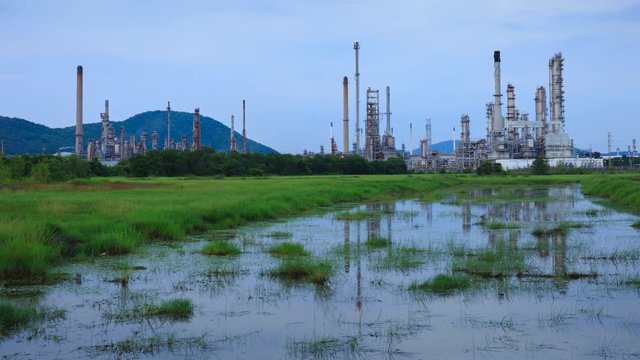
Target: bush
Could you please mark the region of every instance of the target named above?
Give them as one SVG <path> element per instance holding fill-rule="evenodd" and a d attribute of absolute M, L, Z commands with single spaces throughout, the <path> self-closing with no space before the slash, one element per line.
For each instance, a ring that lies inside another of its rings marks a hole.
<path fill-rule="evenodd" d="M 531 174 L 536 175 L 547 175 L 549 172 L 549 165 L 547 160 L 539 157 L 535 159 L 530 167 L 530 170 Z"/>
<path fill-rule="evenodd" d="M 500 163 L 493 163 L 489 161 L 486 161 L 476 168 L 476 173 L 481 176 L 486 175 L 503 174 L 504 172 Z"/>

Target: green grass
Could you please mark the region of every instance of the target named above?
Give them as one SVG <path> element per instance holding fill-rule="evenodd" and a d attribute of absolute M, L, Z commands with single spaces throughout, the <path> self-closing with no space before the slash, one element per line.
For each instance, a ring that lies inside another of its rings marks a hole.
<path fill-rule="evenodd" d="M 435 277 L 422 283 L 412 283 L 409 288 L 410 290 L 431 292 L 441 294 L 450 294 L 457 290 L 464 290 L 470 287 L 473 281 L 468 277 L 460 275 L 452 275 L 440 274 Z"/>
<path fill-rule="evenodd" d="M 304 246 L 302 244 L 298 243 L 285 242 L 285 243 L 278 244 L 273 246 L 268 249 L 268 252 L 273 255 L 280 256 L 289 257 L 302 256 L 306 256 L 310 254 L 304 250 Z"/>
<path fill-rule="evenodd" d="M 278 231 L 274 231 L 266 235 L 269 237 L 275 239 L 291 239 L 293 236 L 294 235 L 290 232 Z"/>
<path fill-rule="evenodd" d="M 488 248 L 472 251 L 466 254 L 464 258 L 454 259 L 453 266 L 453 271 L 460 272 L 487 278 L 499 278 L 517 275 L 523 275 L 525 272 L 525 262 L 524 255 L 521 251 L 504 246 L 500 246 L 496 248 Z"/>
<path fill-rule="evenodd" d="M 164 301 L 158 305 L 152 304 L 145 306 L 142 311 L 142 315 L 146 317 L 151 316 L 166 317 L 174 319 L 183 319 L 191 317 L 193 314 L 194 307 L 190 299 L 182 298 L 175 299 Z"/>
<path fill-rule="evenodd" d="M 412 246 L 405 246 L 401 247 L 392 248 L 388 253 L 373 264 L 373 268 L 381 270 L 391 270 L 408 271 L 408 270 L 421 267 L 425 262 L 425 256 L 426 250 Z"/>
<path fill-rule="evenodd" d="M 369 237 L 366 241 L 365 244 L 368 248 L 373 249 L 384 248 L 391 245 L 391 241 L 387 238 L 375 236 L 371 236 L 373 237 Z"/>
<path fill-rule="evenodd" d="M 334 273 L 332 266 L 328 263 L 307 258 L 298 258 L 296 259 L 292 259 L 284 260 L 278 267 L 267 272 L 271 276 L 285 281 L 296 282 L 309 282 L 321 285 L 326 284 Z"/>
<path fill-rule="evenodd" d="M 26 306 L 16 305 L 6 301 L 0 301 L 0 338 L 3 335 L 15 330 L 28 326 L 32 322 L 42 319 L 43 314 L 35 308 L 31 306 Z"/>
<path fill-rule="evenodd" d="M 136 179 L 114 178 L 99 178 L 53 184 L 15 183 L 0 189 L 0 281 L 29 280 L 36 282 L 46 279 L 52 267 L 68 258 L 126 254 L 151 241 L 169 241 L 183 238 L 188 234 L 210 230 L 235 228 L 251 222 L 269 220 L 288 215 L 298 214 L 339 203 L 373 201 L 409 196 L 427 199 L 448 190 L 487 186 L 544 185 L 563 183 L 581 183 L 586 194 L 608 198 L 612 203 L 629 207 L 634 211 L 640 212 L 640 178 L 637 174 L 593 175 L 503 176 L 446 175 L 405 175 L 274 177 L 264 179 L 162 178 Z"/>
<path fill-rule="evenodd" d="M 208 242 L 201 250 L 201 253 L 205 255 L 224 256 L 232 256 L 240 254 L 240 249 L 236 246 L 228 241 L 218 240 Z"/>
<path fill-rule="evenodd" d="M 635 221 L 631 226 L 635 228 L 640 228 L 640 221 Z"/>
<path fill-rule="evenodd" d="M 508 223 L 495 221 L 491 221 L 493 222 L 483 223 L 484 227 L 490 230 L 511 229 L 516 229 L 520 227 L 520 225 L 516 223 Z"/>
<path fill-rule="evenodd" d="M 335 215 L 336 220 L 351 221 L 359 221 L 378 218 L 384 214 L 380 211 L 361 210 L 354 212 L 342 212 Z"/>

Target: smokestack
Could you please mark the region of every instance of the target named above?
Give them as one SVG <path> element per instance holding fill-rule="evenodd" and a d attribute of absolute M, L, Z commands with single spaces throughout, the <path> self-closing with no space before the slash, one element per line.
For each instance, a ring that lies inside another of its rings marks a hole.
<path fill-rule="evenodd" d="M 125 154 L 125 149 L 124 130 L 124 126 L 120 126 L 120 160 L 124 160 L 126 155 Z"/>
<path fill-rule="evenodd" d="M 167 135 L 165 145 L 165 150 L 171 148 L 171 134 L 170 117 L 171 109 L 170 105 L 170 101 L 168 101 L 167 110 Z"/>
<path fill-rule="evenodd" d="M 234 115 L 231 115 L 231 119 L 230 136 L 230 152 L 236 152 L 236 143 L 234 131 Z"/>
<path fill-rule="evenodd" d="M 193 151 L 196 151 L 200 150 L 200 111 L 199 107 L 196 107 L 194 112 L 193 127 L 193 142 L 192 147 Z"/>
<path fill-rule="evenodd" d="M 386 128 L 385 133 L 386 131 L 387 136 L 391 136 L 391 129 L 390 114 L 391 116 L 390 107 L 390 87 L 386 85 L 386 103 L 387 109 L 386 113 L 387 117 Z"/>
<path fill-rule="evenodd" d="M 245 101 L 244 98 L 242 102 L 243 116 L 243 121 L 242 140 L 242 153 L 245 154 L 247 153 L 247 145 L 246 130 L 246 126 L 245 119 L 246 121 L 245 105 Z"/>
<path fill-rule="evenodd" d="M 344 136 L 343 143 L 343 155 L 349 155 L 349 134 L 348 121 L 349 123 L 348 116 L 348 77 L 344 75 L 343 80 L 343 138 Z"/>
<path fill-rule="evenodd" d="M 500 56 L 500 51 L 494 51 L 494 91 L 495 89 L 494 98 L 494 104 L 493 117 L 494 121 L 492 126 L 494 131 L 498 131 L 500 132 L 504 131 L 504 120 L 502 116 L 501 107 L 501 74 L 500 65 L 501 61 Z"/>
<path fill-rule="evenodd" d="M 453 149 L 452 153 L 455 153 L 456 149 L 455 131 L 455 127 L 453 127 L 452 136 Z"/>
<path fill-rule="evenodd" d="M 77 66 L 77 84 L 76 107 L 76 131 L 75 152 L 77 156 L 82 157 L 83 153 L 83 66 Z"/>
<path fill-rule="evenodd" d="M 355 126 L 356 138 L 356 155 L 359 155 L 360 151 L 360 136 L 359 117 L 360 119 L 359 112 L 359 80 L 360 76 L 359 69 L 359 52 L 360 46 L 358 41 L 354 42 L 355 58 L 355 71 L 356 93 L 356 122 Z"/>
<path fill-rule="evenodd" d="M 412 139 L 413 135 L 412 134 L 412 123 L 410 123 L 410 131 L 409 148 L 409 158 L 410 158 L 413 152 L 413 148 Z"/>

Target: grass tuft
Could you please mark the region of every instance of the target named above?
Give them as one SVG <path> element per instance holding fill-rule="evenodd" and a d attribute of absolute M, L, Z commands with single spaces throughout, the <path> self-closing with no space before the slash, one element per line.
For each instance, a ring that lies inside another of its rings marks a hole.
<path fill-rule="evenodd" d="M 311 282 L 316 284 L 323 285 L 327 283 L 334 271 L 331 265 L 325 262 L 321 262 L 310 259 L 302 258 L 285 260 L 276 268 L 268 271 L 268 274 L 281 280 L 299 282 Z"/>
<path fill-rule="evenodd" d="M 631 226 L 635 228 L 640 229 L 640 221 L 635 221 Z"/>
<path fill-rule="evenodd" d="M 224 256 L 234 256 L 240 254 L 240 249 L 232 243 L 225 241 L 217 240 L 219 241 L 212 241 L 208 243 L 201 249 L 201 253 L 205 255 Z"/>
<path fill-rule="evenodd" d="M 279 240 L 290 239 L 294 236 L 293 235 L 291 232 L 279 231 L 274 231 L 266 235 L 268 237 Z"/>
<path fill-rule="evenodd" d="M 366 246 L 371 249 L 382 248 L 384 248 L 391 245 L 391 241 L 389 239 L 381 237 L 375 236 L 368 238 L 365 243 Z"/>
<path fill-rule="evenodd" d="M 285 242 L 277 245 L 272 246 L 268 251 L 272 255 L 289 257 L 302 256 L 306 256 L 310 254 L 304 250 L 304 246 L 302 244 L 298 243 Z"/>
<path fill-rule="evenodd" d="M 466 276 L 458 275 L 452 275 L 440 274 L 430 280 L 420 283 L 414 283 L 410 285 L 409 289 L 415 291 L 423 291 L 441 294 L 449 294 L 457 290 L 463 290 L 469 288 L 472 284 L 472 280 Z"/>
<path fill-rule="evenodd" d="M 191 317 L 193 314 L 194 307 L 190 299 L 182 298 L 168 300 L 163 302 L 159 305 L 150 304 L 145 307 L 142 312 L 143 316 L 152 316 L 167 317 L 175 319 L 182 319 Z"/>
<path fill-rule="evenodd" d="M 27 326 L 34 321 L 42 319 L 43 314 L 33 307 L 17 305 L 2 300 L 0 303 L 0 336 L 14 330 Z"/>

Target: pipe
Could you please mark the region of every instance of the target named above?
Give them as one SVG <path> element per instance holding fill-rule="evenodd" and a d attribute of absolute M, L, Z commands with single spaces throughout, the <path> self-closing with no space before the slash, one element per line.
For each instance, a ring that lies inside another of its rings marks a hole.
<path fill-rule="evenodd" d="M 76 131 L 75 152 L 77 156 L 82 157 L 83 153 L 83 68 L 80 64 L 77 68 L 77 83 L 76 106 Z"/>
<path fill-rule="evenodd" d="M 245 108 L 245 102 L 244 98 L 242 102 L 243 120 L 242 139 L 242 153 L 245 154 L 247 153 L 247 146 L 246 129 L 246 125 L 245 121 L 246 117 Z"/>
<path fill-rule="evenodd" d="M 349 129 L 348 125 L 349 121 L 348 116 L 348 77 L 344 75 L 343 80 L 343 137 L 344 135 L 343 142 L 343 155 L 349 155 Z"/>
<path fill-rule="evenodd" d="M 360 155 L 360 133 L 359 120 L 360 116 L 359 111 L 359 105 L 360 101 L 359 96 L 359 80 L 360 76 L 359 69 L 359 52 L 360 46 L 358 41 L 354 42 L 355 58 L 355 70 L 356 92 L 356 122 L 355 126 L 356 138 L 356 148 L 357 150 L 356 155 Z"/>

